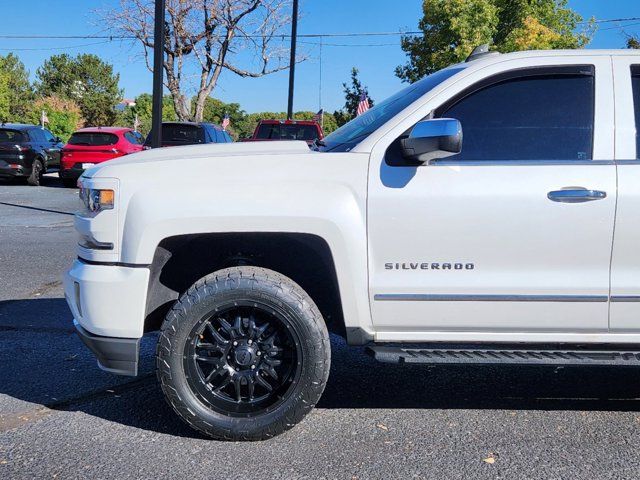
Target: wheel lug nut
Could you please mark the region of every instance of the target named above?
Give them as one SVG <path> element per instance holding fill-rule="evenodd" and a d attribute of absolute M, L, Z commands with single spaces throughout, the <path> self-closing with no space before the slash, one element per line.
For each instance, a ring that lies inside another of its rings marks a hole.
<path fill-rule="evenodd" d="M 260 351 L 258 351 L 257 354 L 259 356 L 263 353 Z"/>
<path fill-rule="evenodd" d="M 234 346 L 237 346 L 238 344 L 237 340 L 236 342 L 235 340 L 233 343 Z"/>
<path fill-rule="evenodd" d="M 252 340 L 250 338 L 248 341 L 249 346 L 250 345 L 252 344 Z"/>
<path fill-rule="evenodd" d="M 251 365 L 251 368 L 252 370 L 256 368 L 255 365 Z"/>

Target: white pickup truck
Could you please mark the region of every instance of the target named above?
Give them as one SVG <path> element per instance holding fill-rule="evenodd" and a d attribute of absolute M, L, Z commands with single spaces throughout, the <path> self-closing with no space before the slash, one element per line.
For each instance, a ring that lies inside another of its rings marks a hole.
<path fill-rule="evenodd" d="M 640 366 L 640 148 L 636 126 L 640 121 L 640 55 L 631 51 L 539 51 L 504 54 L 475 52 L 467 62 L 452 66 L 416 82 L 309 148 L 305 142 L 241 143 L 159 149 L 136 154 L 87 170 L 80 180 L 84 208 L 74 218 L 79 237 L 78 258 L 65 276 L 65 292 L 80 336 L 97 357 L 102 369 L 121 374 L 136 375 L 140 340 L 146 332 L 160 330 L 157 352 L 157 377 L 170 404 L 188 424 L 214 438 L 255 440 L 273 436 L 297 424 L 320 399 L 331 367 L 329 331 L 344 336 L 350 345 L 363 345 L 379 361 L 423 363 L 505 363 Z"/>

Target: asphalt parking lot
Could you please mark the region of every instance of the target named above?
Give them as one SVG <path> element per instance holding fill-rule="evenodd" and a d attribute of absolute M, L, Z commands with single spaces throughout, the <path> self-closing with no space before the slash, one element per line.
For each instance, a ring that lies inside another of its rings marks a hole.
<path fill-rule="evenodd" d="M 74 258 L 75 235 L 72 227 L 77 191 L 61 188 L 56 177 L 48 177 L 41 188 L 0 182 L 0 478 L 232 478 L 256 480 L 266 478 L 434 478 L 540 478 L 551 479 L 638 478 L 640 474 L 640 369 L 517 367 L 441 367 L 379 365 L 357 348 L 349 348 L 338 338 L 332 338 L 333 358 L 330 380 L 321 403 L 300 426 L 273 440 L 255 443 L 234 443 L 209 441 L 182 424 L 166 404 L 156 384 L 153 363 L 154 336 L 147 339 L 143 347 L 141 376 L 133 379 L 100 372 L 94 360 L 73 333 L 70 314 L 63 297 L 61 274 Z"/>

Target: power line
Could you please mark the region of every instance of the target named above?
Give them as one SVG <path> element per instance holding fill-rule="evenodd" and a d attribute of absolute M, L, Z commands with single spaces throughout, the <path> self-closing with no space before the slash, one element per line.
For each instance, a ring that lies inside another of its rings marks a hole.
<path fill-rule="evenodd" d="M 381 43 L 359 44 L 346 44 L 328 43 L 320 41 L 320 42 L 297 41 L 301 44 L 320 46 L 339 47 L 373 47 L 394 46 L 400 46 L 400 43 L 396 42 L 397 43 Z"/>
<path fill-rule="evenodd" d="M 57 47 L 51 47 L 29 48 L 0 48 L 1 51 L 44 51 L 63 50 L 75 48 L 81 48 L 89 46 L 105 44 L 111 41 L 102 41 L 100 42 L 96 42 L 88 43 L 77 45 L 73 45 Z"/>
<path fill-rule="evenodd" d="M 605 31 L 618 29 L 622 29 L 640 24 L 640 22 L 633 22 L 635 23 L 631 23 L 623 25 L 618 25 L 613 27 L 609 27 L 598 30 L 600 31 Z"/>
<path fill-rule="evenodd" d="M 7 34 L 0 35 L 0 39 L 99 39 L 105 39 L 109 40 L 122 39 L 136 39 L 137 37 L 133 35 L 32 35 Z M 395 31 L 393 32 L 358 32 L 336 33 L 321 33 L 297 34 L 297 38 L 321 38 L 346 37 L 394 36 L 413 35 L 419 35 L 425 33 L 422 31 Z M 626 17 L 624 18 L 593 20 L 577 22 L 579 24 L 584 24 L 597 23 L 595 24 L 622 22 L 636 21 L 640 21 L 640 17 Z M 274 35 L 274 38 L 291 38 L 290 34 L 283 33 Z M 245 35 L 249 38 L 263 38 L 263 35 Z"/>

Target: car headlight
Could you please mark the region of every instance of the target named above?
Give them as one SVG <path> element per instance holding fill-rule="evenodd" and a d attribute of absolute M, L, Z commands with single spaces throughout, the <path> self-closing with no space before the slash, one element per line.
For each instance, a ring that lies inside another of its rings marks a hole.
<path fill-rule="evenodd" d="M 80 187 L 79 194 L 80 199 L 85 208 L 91 212 L 96 213 L 105 210 L 109 210 L 114 208 L 114 204 L 115 194 L 114 190 L 108 189 L 102 189 L 88 188 L 81 185 Z"/>

